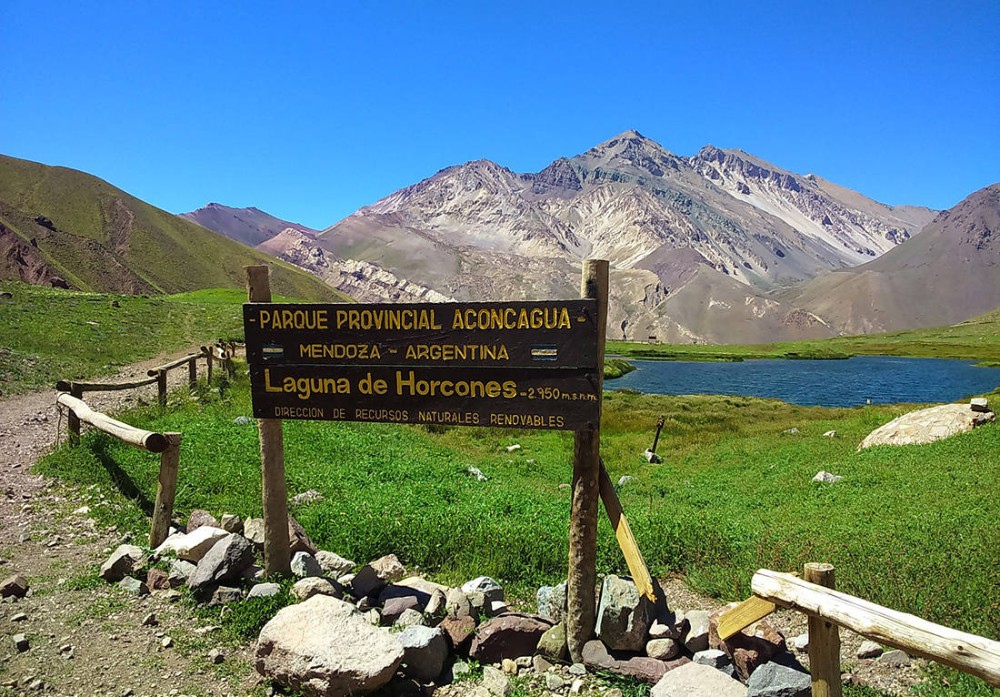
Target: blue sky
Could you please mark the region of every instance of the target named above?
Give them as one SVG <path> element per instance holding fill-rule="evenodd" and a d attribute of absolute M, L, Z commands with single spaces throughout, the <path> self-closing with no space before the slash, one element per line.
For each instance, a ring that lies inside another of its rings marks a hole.
<path fill-rule="evenodd" d="M 742 149 L 792 171 L 817 174 L 887 203 L 949 207 L 979 188 L 1000 180 L 1000 4 L 997 0 L 824 2 L 295 2 L 97 2 L 0 1 L 0 153 L 88 171 L 166 210 L 182 213 L 211 201 L 258 208 L 321 229 L 363 206 L 452 164 L 485 157 L 517 171 L 537 171 L 559 156 L 571 156 L 632 127 L 676 153 L 689 156 L 705 144 Z"/>

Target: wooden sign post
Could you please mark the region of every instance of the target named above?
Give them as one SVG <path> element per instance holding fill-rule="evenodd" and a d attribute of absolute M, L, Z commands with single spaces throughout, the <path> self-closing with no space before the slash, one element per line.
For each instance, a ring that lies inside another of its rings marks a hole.
<path fill-rule="evenodd" d="M 261 418 L 258 423 L 262 472 L 262 490 L 264 529 L 265 534 L 264 545 L 265 574 L 290 575 L 290 554 L 288 528 L 287 495 L 285 476 L 282 423 L 281 419 Z M 268 266 L 251 266 L 246 268 L 248 283 L 248 301 L 254 303 L 271 303 Z"/>
<path fill-rule="evenodd" d="M 599 490 L 600 454 L 600 401 L 598 401 L 598 413 L 593 429 L 576 431 L 574 441 L 574 455 L 569 543 L 569 570 L 567 584 L 567 642 L 572 661 L 581 662 L 583 645 L 593 637 L 595 628 L 596 574 L 596 544 Z M 597 300 L 598 365 L 603 366 L 608 300 L 609 263 L 605 260 L 586 260 L 583 265 L 581 284 L 581 297 Z M 603 372 L 599 372 L 598 395 L 603 391 Z"/>

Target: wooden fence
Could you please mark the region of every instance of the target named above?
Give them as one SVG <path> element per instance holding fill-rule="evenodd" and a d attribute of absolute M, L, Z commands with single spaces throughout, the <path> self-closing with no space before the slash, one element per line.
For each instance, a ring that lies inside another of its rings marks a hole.
<path fill-rule="evenodd" d="M 235 342 L 221 340 L 212 346 L 201 346 L 199 352 L 190 354 L 163 365 L 147 370 L 147 379 L 121 383 L 95 383 L 59 380 L 56 385 L 57 390 L 68 393 L 78 399 L 82 399 L 85 392 L 118 391 L 137 388 L 157 384 L 158 404 L 165 407 L 167 395 L 167 378 L 169 371 L 186 365 L 188 369 L 189 385 L 194 386 L 197 381 L 197 360 L 205 359 L 207 366 L 207 378 L 210 383 L 213 376 L 213 365 L 216 361 L 231 377 L 234 373 L 233 360 L 237 346 Z M 75 442 L 79 436 L 79 421 L 71 412 L 70 421 L 70 441 Z"/>
<path fill-rule="evenodd" d="M 151 547 L 156 547 L 166 539 L 173 513 L 173 507 L 176 491 L 179 460 L 179 449 L 182 438 L 180 433 L 157 433 L 136 428 L 93 410 L 82 400 L 62 391 L 57 398 L 57 403 L 67 408 L 75 420 L 78 437 L 80 421 L 86 423 L 132 446 L 160 455 L 160 464 L 158 485 L 149 540 Z"/>
<path fill-rule="evenodd" d="M 803 577 L 762 569 L 753 576 L 751 586 L 754 597 L 720 617 L 719 634 L 724 639 L 765 616 L 778 605 L 802 612 L 808 616 L 809 655 L 813 697 L 837 697 L 841 696 L 839 627 L 844 627 L 865 637 L 979 677 L 994 687 L 1000 687 L 1000 642 L 956 630 L 834 590 L 834 567 L 828 564 L 806 564 Z"/>

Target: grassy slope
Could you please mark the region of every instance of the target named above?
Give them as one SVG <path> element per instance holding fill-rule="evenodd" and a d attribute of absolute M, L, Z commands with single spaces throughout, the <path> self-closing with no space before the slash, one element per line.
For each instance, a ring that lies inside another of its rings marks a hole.
<path fill-rule="evenodd" d="M 39 251 L 72 283 L 83 290 L 117 291 L 108 285 L 108 275 L 103 272 L 110 260 L 119 260 L 156 291 L 170 293 L 213 287 L 241 288 L 246 284 L 242 266 L 267 263 L 272 266 L 272 288 L 275 293 L 311 300 L 333 300 L 337 293 L 309 274 L 146 203 L 93 176 L 67 168 L 49 166 L 0 155 L 0 201 L 26 214 L 3 221 L 27 240 L 36 235 L 38 229 L 29 229 L 25 221 L 41 214 L 51 219 L 60 232 L 38 236 Z M 116 199 L 120 200 L 132 216 L 132 229 L 124 255 L 117 253 L 110 238 L 110 220 Z"/>
<path fill-rule="evenodd" d="M 628 357 L 673 360 L 739 360 L 757 358 L 845 358 L 851 355 L 886 355 L 949 358 L 975 360 L 992 364 L 1000 364 L 1000 308 L 984 315 L 952 326 L 822 340 L 753 345 L 651 345 L 628 342 L 608 342 L 607 352 Z"/>
<path fill-rule="evenodd" d="M 217 339 L 242 336 L 242 304 L 245 300 L 245 292 L 229 289 L 200 291 L 172 296 L 140 297 L 48 289 L 14 282 L 0 282 L 0 290 L 12 292 L 13 300 L 0 303 L 0 392 L 6 395 L 53 384 L 57 379 L 80 379 L 110 373 L 117 367 L 166 352 L 181 351 Z"/>

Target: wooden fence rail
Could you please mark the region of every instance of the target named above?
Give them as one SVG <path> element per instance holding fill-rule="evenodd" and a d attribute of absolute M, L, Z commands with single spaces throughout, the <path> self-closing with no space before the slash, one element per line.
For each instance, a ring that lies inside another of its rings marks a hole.
<path fill-rule="evenodd" d="M 179 449 L 182 437 L 180 433 L 158 433 L 139 429 L 93 410 L 79 398 L 63 392 L 58 395 L 57 403 L 69 409 L 76 422 L 76 442 L 78 442 L 80 421 L 86 423 L 132 446 L 160 455 L 159 480 L 150 535 L 150 547 L 156 547 L 166 539 L 173 513 L 179 461 Z"/>
<path fill-rule="evenodd" d="M 909 614 L 896 611 L 832 589 L 790 574 L 761 569 L 752 577 L 751 588 L 755 596 L 779 605 L 803 612 L 811 619 L 815 618 L 850 630 L 879 642 L 937 662 L 976 676 L 995 687 L 1000 687 L 1000 642 L 939 625 Z M 829 629 L 820 623 L 809 622 L 810 661 L 813 671 L 813 695 L 840 695 L 839 641 L 831 641 Z M 806 576 L 810 576 L 810 566 L 822 567 L 814 577 L 832 583 L 833 568 L 828 565 L 807 565 Z M 814 626 L 819 649 L 829 655 L 813 657 Z M 817 663 L 823 672 L 828 675 L 817 677 Z"/>

